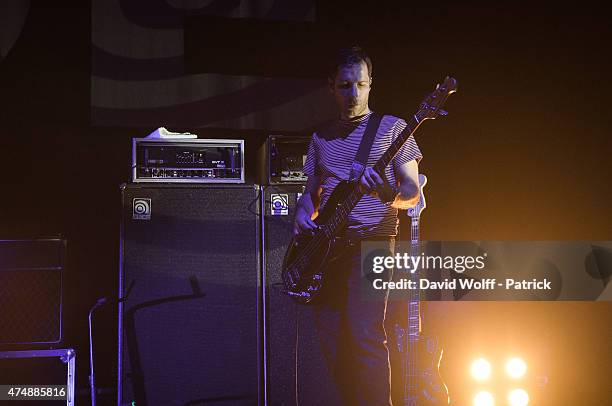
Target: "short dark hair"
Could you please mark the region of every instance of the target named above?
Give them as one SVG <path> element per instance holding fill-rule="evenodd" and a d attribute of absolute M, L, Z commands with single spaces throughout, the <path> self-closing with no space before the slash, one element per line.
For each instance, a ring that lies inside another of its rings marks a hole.
<path fill-rule="evenodd" d="M 362 48 L 358 46 L 354 46 L 347 48 L 342 48 L 337 51 L 335 58 L 328 68 L 328 77 L 330 80 L 334 80 L 339 68 L 343 66 L 357 65 L 365 61 L 370 79 L 372 76 L 372 63 L 370 58 Z"/>

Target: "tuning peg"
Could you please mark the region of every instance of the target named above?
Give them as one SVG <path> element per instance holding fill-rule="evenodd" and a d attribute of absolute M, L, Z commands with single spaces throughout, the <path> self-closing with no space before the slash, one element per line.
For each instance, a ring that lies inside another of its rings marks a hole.
<path fill-rule="evenodd" d="M 438 114 L 442 116 L 444 116 L 448 115 L 448 112 L 444 110 L 440 109 L 439 111 L 438 109 Z"/>

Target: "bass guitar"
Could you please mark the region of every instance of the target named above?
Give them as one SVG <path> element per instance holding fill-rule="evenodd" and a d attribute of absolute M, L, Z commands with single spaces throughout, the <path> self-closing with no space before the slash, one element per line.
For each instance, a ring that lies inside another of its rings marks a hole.
<path fill-rule="evenodd" d="M 315 220 L 318 227 L 312 236 L 300 235 L 293 238 L 289 245 L 284 258 L 281 274 L 285 288 L 284 292 L 300 303 L 305 304 L 310 303 L 319 293 L 323 282 L 325 265 L 328 260 L 332 245 L 345 226 L 350 212 L 357 204 L 364 194 L 357 182 L 342 181 L 335 187 L 324 208 Z M 372 168 L 381 175 L 385 168 L 408 139 L 425 120 L 447 115 L 442 108 L 450 94 L 454 93 L 457 88 L 457 81 L 453 78 L 447 76 L 443 83 L 437 85 L 435 90 L 425 98 L 412 118 L 408 121 L 405 129 L 390 146 Z"/>
<path fill-rule="evenodd" d="M 399 322 L 395 323 L 394 339 L 401 363 L 402 379 L 402 393 L 401 406 L 425 406 L 448 405 L 450 401 L 447 388 L 440 375 L 439 368 L 443 352 L 438 340 L 434 337 L 423 335 L 421 331 L 421 302 L 419 289 L 410 289 L 405 322 Z M 415 207 L 408 209 L 408 214 L 411 218 L 410 256 L 418 256 L 420 252 L 419 224 L 420 216 L 426 205 L 425 197 L 423 190 L 427 182 L 426 175 L 419 174 L 420 196 L 419 201 Z M 419 270 L 415 272 L 408 272 L 411 281 L 414 286 L 419 286 Z M 400 302 L 390 302 L 390 309 L 397 308 Z M 395 313 L 392 309 L 390 313 Z"/>

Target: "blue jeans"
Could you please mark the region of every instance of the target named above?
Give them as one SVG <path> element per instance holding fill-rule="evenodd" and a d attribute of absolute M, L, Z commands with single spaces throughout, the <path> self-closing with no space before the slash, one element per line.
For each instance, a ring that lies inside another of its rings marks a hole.
<path fill-rule="evenodd" d="M 340 396 L 346 406 L 391 406 L 390 387 L 390 366 L 386 332 L 384 326 L 388 291 L 375 292 L 376 297 L 365 298 L 362 289 L 365 277 L 362 273 L 360 243 L 344 246 L 340 256 L 328 265 L 322 290 L 314 309 L 315 322 L 323 353 Z M 389 243 L 389 252 L 394 253 L 395 241 L 393 237 L 383 240 Z M 392 275 L 386 275 L 387 281 Z"/>

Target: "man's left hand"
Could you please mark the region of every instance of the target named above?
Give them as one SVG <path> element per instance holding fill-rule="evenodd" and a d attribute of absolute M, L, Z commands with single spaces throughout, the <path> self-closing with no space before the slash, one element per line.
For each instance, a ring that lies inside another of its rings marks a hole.
<path fill-rule="evenodd" d="M 365 193 L 372 193 L 376 191 L 376 190 L 384 185 L 384 181 L 378 173 L 372 168 L 367 167 L 364 172 L 360 179 L 360 186 Z"/>
<path fill-rule="evenodd" d="M 368 167 L 365 170 L 359 181 L 360 187 L 367 194 L 377 197 L 384 202 L 392 202 L 395 198 L 396 193 L 392 189 L 388 183 L 372 168 Z"/>

